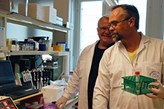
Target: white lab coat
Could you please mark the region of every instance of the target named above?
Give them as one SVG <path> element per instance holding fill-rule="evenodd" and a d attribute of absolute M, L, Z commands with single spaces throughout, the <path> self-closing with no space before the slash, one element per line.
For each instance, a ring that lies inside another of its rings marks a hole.
<path fill-rule="evenodd" d="M 97 43 L 97 42 L 93 44 L 86 47 L 82 52 L 78 60 L 78 63 L 76 69 L 74 71 L 70 81 L 68 84 L 68 85 L 65 90 L 63 96 L 67 98 L 70 98 L 78 92 L 79 92 L 78 109 L 88 109 L 88 100 L 87 96 L 88 92 L 87 94 L 88 86 L 88 79 L 89 75 L 92 62 L 93 55 L 95 47 L 95 46 Z"/>
<path fill-rule="evenodd" d="M 106 107 L 108 96 L 110 100 L 110 109 L 164 109 L 164 100 L 159 98 L 153 99 L 148 97 L 144 95 L 141 95 L 137 96 L 128 92 L 122 90 L 123 86 L 123 81 L 122 77 L 125 76 L 129 75 L 130 76 L 134 75 L 134 72 L 139 70 L 141 74 L 147 76 L 155 78 L 159 80 L 164 84 L 164 41 L 156 39 L 151 38 L 143 35 L 136 56 L 133 65 L 130 60 L 127 52 L 121 41 L 118 42 L 113 46 L 109 48 L 105 51 L 103 56 L 100 62 L 98 75 L 94 90 L 93 103 L 93 109 L 106 109 Z"/>

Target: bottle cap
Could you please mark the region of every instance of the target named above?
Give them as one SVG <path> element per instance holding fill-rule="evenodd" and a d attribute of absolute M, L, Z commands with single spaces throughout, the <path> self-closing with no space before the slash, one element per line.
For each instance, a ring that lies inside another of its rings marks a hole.
<path fill-rule="evenodd" d="M 138 75 L 141 73 L 138 71 L 136 71 L 135 74 Z"/>

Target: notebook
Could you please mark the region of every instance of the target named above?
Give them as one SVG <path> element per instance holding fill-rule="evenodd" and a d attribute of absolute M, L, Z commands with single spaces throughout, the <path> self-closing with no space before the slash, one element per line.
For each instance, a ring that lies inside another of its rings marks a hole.
<path fill-rule="evenodd" d="M 23 97 L 39 92 L 39 90 L 37 89 L 32 89 L 31 87 L 23 86 L 16 85 L 15 81 L 15 77 L 13 71 L 11 62 L 8 60 L 0 60 L 0 96 L 8 96 L 12 98 L 13 100 Z"/>

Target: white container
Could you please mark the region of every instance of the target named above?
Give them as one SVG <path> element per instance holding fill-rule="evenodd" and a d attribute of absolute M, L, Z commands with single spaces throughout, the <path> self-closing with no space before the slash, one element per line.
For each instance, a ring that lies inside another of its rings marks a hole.
<path fill-rule="evenodd" d="M 60 43 L 58 45 L 62 47 L 62 51 L 65 52 L 66 46 L 66 44 L 62 43 L 64 44 Z"/>
<path fill-rule="evenodd" d="M 65 86 L 64 88 L 64 86 L 59 86 L 52 85 L 43 87 L 42 88 L 41 92 L 43 92 L 44 102 L 46 103 L 50 103 L 59 99 L 62 95 L 64 91 Z"/>
<path fill-rule="evenodd" d="M 63 19 L 61 17 L 57 16 L 56 19 L 56 24 L 59 25 L 63 26 Z"/>

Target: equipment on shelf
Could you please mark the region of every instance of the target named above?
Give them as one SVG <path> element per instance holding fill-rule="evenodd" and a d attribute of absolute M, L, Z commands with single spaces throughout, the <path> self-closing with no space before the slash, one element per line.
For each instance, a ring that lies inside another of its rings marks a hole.
<path fill-rule="evenodd" d="M 1 89 L 0 91 L 0 95 L 5 96 L 9 96 L 13 99 L 15 100 L 16 99 L 27 96 L 28 95 L 29 95 L 39 92 L 39 90 L 37 89 L 32 89 L 31 87 L 25 86 L 21 86 L 16 84 L 15 81 L 14 73 L 13 72 L 11 62 L 8 60 L 1 60 L 0 63 L 0 85 Z"/>

